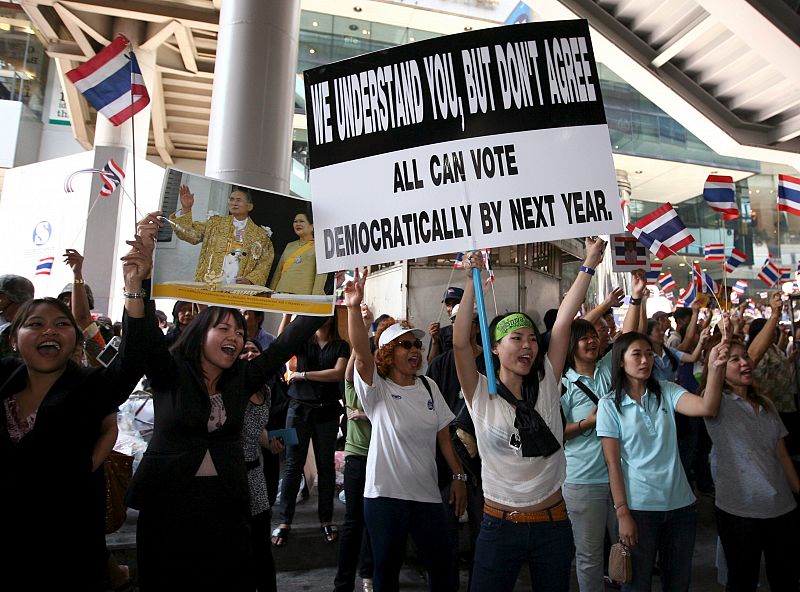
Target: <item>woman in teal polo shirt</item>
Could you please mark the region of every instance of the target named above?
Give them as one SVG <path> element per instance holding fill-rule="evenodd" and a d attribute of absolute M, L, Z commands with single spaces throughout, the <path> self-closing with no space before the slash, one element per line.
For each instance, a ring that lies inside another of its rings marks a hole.
<path fill-rule="evenodd" d="M 709 377 L 704 397 L 689 393 L 677 384 L 656 380 L 653 375 L 653 345 L 645 334 L 630 332 L 617 339 L 612 350 L 612 392 L 599 401 L 596 432 L 602 440 L 621 541 L 632 549 L 633 582 L 623 587 L 624 592 L 650 591 L 655 557 L 659 556 L 663 589 L 673 591 L 689 590 L 696 523 L 695 498 L 689 485 L 678 454 L 674 411 L 688 416 L 711 417 L 718 412 L 728 353 L 728 343 L 719 343 L 709 354 Z"/>

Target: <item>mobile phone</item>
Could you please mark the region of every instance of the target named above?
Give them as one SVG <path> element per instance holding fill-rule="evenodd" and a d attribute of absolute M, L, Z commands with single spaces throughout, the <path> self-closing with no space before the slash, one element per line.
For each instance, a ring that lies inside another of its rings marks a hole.
<path fill-rule="evenodd" d="M 107 367 L 111 364 L 118 354 L 121 341 L 120 337 L 114 336 L 96 358 L 99 363 L 105 367 Z"/>

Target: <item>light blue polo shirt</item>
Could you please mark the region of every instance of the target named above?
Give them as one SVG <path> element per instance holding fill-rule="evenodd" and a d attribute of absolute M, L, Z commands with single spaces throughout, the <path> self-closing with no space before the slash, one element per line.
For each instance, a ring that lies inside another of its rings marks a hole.
<path fill-rule="evenodd" d="M 675 418 L 675 407 L 678 399 L 687 391 L 678 385 L 667 381 L 659 381 L 662 393 L 661 403 L 657 404 L 656 396 L 648 390 L 642 397 L 640 406 L 624 393 L 620 412 L 615 408 L 613 393 L 600 400 L 596 431 L 599 436 L 619 439 L 622 473 L 624 478 L 628 507 L 633 510 L 654 511 L 668 511 L 691 505 L 695 499 L 681 464 L 678 452 Z"/>
<path fill-rule="evenodd" d="M 656 380 L 674 382 L 677 380 L 678 365 L 677 363 L 674 370 L 667 352 L 668 349 L 673 355 L 678 363 L 681 362 L 685 354 L 675 349 L 663 345 L 663 353 L 660 357 L 654 350 L 653 355 L 654 357 L 653 376 Z"/>
<path fill-rule="evenodd" d="M 567 440 L 564 446 L 567 463 L 566 482 L 573 484 L 605 484 L 609 482 L 607 469 L 602 450 L 601 443 L 594 429 L 587 429 L 574 438 Z M 562 378 L 562 383 L 567 389 L 561 399 L 561 403 L 567 423 L 574 423 L 589 416 L 595 404 L 575 383 L 579 380 L 601 400 L 611 389 L 611 355 L 609 351 L 596 365 L 594 376 L 590 377 L 580 374 L 570 367 Z"/>

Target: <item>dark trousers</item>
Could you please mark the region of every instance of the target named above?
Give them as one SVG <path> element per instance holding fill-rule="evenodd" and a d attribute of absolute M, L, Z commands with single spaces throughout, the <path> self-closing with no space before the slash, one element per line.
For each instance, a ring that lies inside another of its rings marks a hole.
<path fill-rule="evenodd" d="M 310 408 L 292 399 L 287 415 L 286 428 L 296 428 L 299 443 L 286 447 L 286 458 L 281 489 L 281 508 L 280 519 L 281 523 L 291 524 L 294 516 L 297 496 L 308 452 L 309 443 L 313 442 L 318 478 L 318 515 L 321 523 L 331 522 L 333 514 L 333 500 L 335 492 L 335 471 L 334 458 L 336 438 L 338 427 L 338 414 L 333 417 L 328 409 Z"/>
<path fill-rule="evenodd" d="M 476 543 L 480 528 L 483 512 L 484 501 L 481 483 L 470 480 L 466 483 L 467 495 L 467 511 L 468 519 L 470 548 L 469 559 L 469 583 L 467 590 L 471 584 Z M 444 504 L 447 517 L 449 544 L 451 554 L 450 563 L 451 572 L 450 579 L 452 590 L 458 590 L 460 586 L 459 559 L 459 516 L 455 515 L 454 508 L 449 503 L 451 485 L 449 484 L 441 489 L 442 499 Z"/>
<path fill-rule="evenodd" d="M 450 555 L 445 512 L 441 503 L 429 503 L 381 497 L 364 499 L 364 516 L 373 550 L 374 570 L 374 592 L 394 592 L 399 590 L 399 575 L 402 565 L 407 538 L 409 533 L 417 548 L 418 556 L 428 573 L 428 589 L 433 592 L 449 592 Z"/>
<path fill-rule="evenodd" d="M 529 565 L 532 589 L 536 592 L 568 592 L 570 587 L 570 577 L 574 548 L 572 528 L 569 520 L 528 523 L 513 523 L 484 514 L 476 547 L 471 592 L 512 592 L 522 566 L 527 561 Z"/>
<path fill-rule="evenodd" d="M 262 447 L 263 467 L 263 471 L 265 478 L 267 489 L 269 503 L 270 507 L 274 507 L 278 493 L 278 489 L 280 477 L 280 455 L 274 454 L 268 449 Z"/>
<path fill-rule="evenodd" d="M 271 549 L 270 534 L 270 526 L 271 512 L 268 510 L 251 517 L 251 536 L 253 556 L 253 569 L 255 580 L 255 589 L 259 592 L 277 592 L 276 571 Z"/>
<path fill-rule="evenodd" d="M 728 567 L 728 582 L 726 588 L 726 592 L 754 592 L 758 586 L 762 552 L 765 560 L 767 578 L 771 592 L 797 592 L 799 583 L 797 532 L 798 523 L 797 510 L 776 518 L 766 519 L 744 518 L 727 513 L 717 508 L 716 513 L 717 528 L 724 550 Z"/>
<path fill-rule="evenodd" d="M 231 499 L 219 477 L 195 477 L 179 496 L 166 497 L 140 510 L 137 525 L 137 558 L 139 590 L 143 592 L 183 590 L 218 590 L 252 592 L 254 587 L 252 573 L 253 564 L 248 503 Z"/>
<path fill-rule="evenodd" d="M 344 487 L 346 503 L 346 512 L 339 539 L 338 568 L 334 583 L 334 591 L 339 592 L 353 592 L 355 585 L 355 575 L 360 556 L 360 577 L 365 578 L 372 578 L 374 570 L 370 540 L 365 528 L 364 513 L 364 499 L 363 495 L 365 486 L 367 457 L 349 453 L 345 460 L 344 477 Z"/>
<path fill-rule="evenodd" d="M 638 530 L 638 545 L 632 549 L 633 582 L 622 587 L 623 592 L 649 592 L 651 589 L 653 569 L 658 555 L 662 589 L 671 592 L 685 592 L 689 590 L 691 575 L 691 568 L 695 539 L 697 514 L 696 505 L 692 505 L 669 511 L 648 511 L 630 510 Z"/>

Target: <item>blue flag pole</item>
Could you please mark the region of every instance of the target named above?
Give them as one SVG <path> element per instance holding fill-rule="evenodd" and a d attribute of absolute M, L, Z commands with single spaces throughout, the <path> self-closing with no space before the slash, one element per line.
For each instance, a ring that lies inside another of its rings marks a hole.
<path fill-rule="evenodd" d="M 480 272 L 477 268 L 472 268 L 476 304 L 479 322 L 488 386 L 489 396 L 497 396 L 497 387 L 492 357 L 490 336 L 489 335 L 489 324 L 487 318 L 485 303 Z"/>

